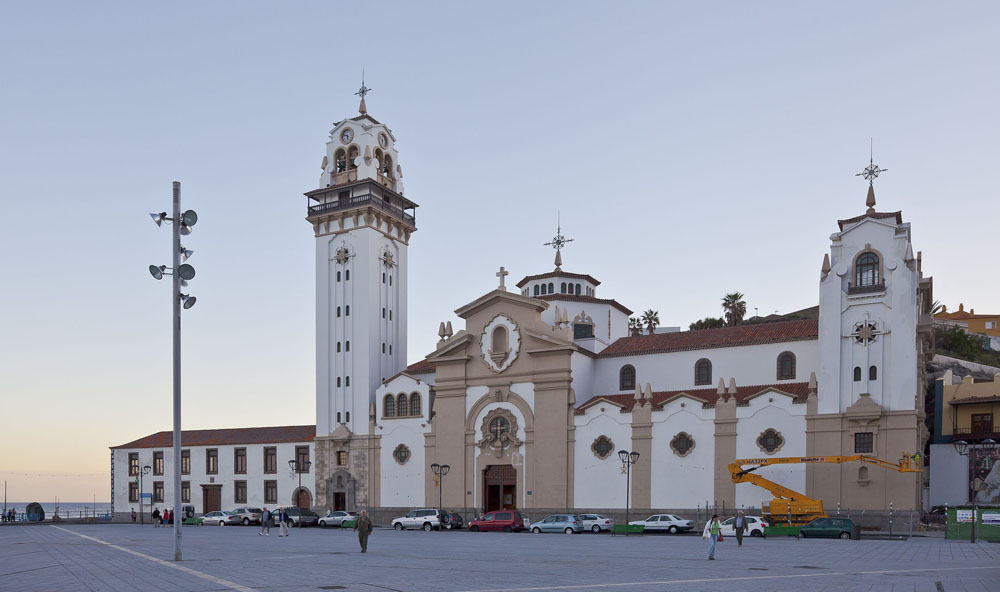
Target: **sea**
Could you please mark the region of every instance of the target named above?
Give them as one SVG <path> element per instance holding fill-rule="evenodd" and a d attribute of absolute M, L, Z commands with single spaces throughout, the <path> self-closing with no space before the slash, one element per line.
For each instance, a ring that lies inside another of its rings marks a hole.
<path fill-rule="evenodd" d="M 57 509 L 60 517 L 67 518 L 74 518 L 106 514 L 111 511 L 111 504 L 108 502 L 72 502 L 38 501 L 44 510 L 46 519 L 50 519 L 55 514 Z M 17 502 L 7 501 L 6 504 L 7 509 L 13 509 L 22 514 L 29 502 Z M 117 509 L 120 511 L 129 511 L 125 507 Z"/>

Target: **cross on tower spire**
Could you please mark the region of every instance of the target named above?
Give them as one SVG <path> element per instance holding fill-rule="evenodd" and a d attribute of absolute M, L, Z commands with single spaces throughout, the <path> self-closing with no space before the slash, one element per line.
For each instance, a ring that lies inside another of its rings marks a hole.
<path fill-rule="evenodd" d="M 509 273 L 502 265 L 496 275 L 500 280 L 498 290 L 506 291 L 505 278 Z"/>
<path fill-rule="evenodd" d="M 875 199 L 873 185 L 874 180 L 883 172 L 885 172 L 889 169 L 881 169 L 878 165 L 874 165 L 873 158 L 873 141 L 870 145 L 870 164 L 861 172 L 854 176 L 860 176 L 869 181 L 869 188 L 866 200 L 866 204 L 868 208 L 867 214 L 874 214 Z"/>
<path fill-rule="evenodd" d="M 355 94 L 356 96 L 360 96 L 361 100 L 360 99 L 359 112 L 363 115 L 367 113 L 365 98 L 366 94 L 372 90 L 365 86 L 365 74 L 363 68 L 362 84 L 359 90 Z"/>
<path fill-rule="evenodd" d="M 568 242 L 572 242 L 574 239 L 565 237 L 561 232 L 561 220 L 557 215 L 557 232 L 551 241 L 544 243 L 545 246 L 551 246 L 556 249 L 555 264 L 556 270 L 560 270 L 562 264 L 561 253 L 561 249 L 566 246 Z"/>

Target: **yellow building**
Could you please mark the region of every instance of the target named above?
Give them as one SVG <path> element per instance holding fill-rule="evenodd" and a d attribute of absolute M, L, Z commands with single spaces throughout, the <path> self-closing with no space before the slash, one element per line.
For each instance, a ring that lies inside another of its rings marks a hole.
<path fill-rule="evenodd" d="M 973 308 L 965 312 L 964 304 L 960 303 L 958 311 L 948 312 L 947 307 L 943 306 L 941 311 L 933 316 L 938 319 L 954 321 L 960 324 L 970 332 L 975 333 L 988 335 L 996 337 L 1000 337 L 1000 314 L 976 314 Z"/>

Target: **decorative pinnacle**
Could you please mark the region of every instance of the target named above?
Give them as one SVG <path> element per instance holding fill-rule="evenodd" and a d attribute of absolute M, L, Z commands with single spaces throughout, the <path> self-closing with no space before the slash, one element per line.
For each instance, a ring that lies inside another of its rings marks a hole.
<path fill-rule="evenodd" d="M 545 246 L 551 246 L 557 250 L 555 261 L 556 269 L 560 269 L 562 264 L 561 253 L 561 249 L 565 247 L 568 243 L 573 241 L 574 239 L 565 237 L 561 232 L 561 223 L 557 217 L 557 232 L 551 241 L 544 243 Z"/>
<path fill-rule="evenodd" d="M 361 99 L 359 107 L 359 112 L 362 114 L 366 114 L 367 112 L 365 101 L 366 94 L 372 90 L 365 86 L 365 79 L 364 68 L 363 70 L 362 84 L 359 90 L 355 94 L 356 96 L 360 96 Z"/>
<path fill-rule="evenodd" d="M 867 194 L 866 203 L 868 209 L 866 213 L 870 215 L 875 213 L 874 207 L 875 205 L 875 199 L 873 185 L 874 180 L 883 172 L 885 172 L 889 169 L 881 169 L 878 165 L 874 165 L 873 158 L 873 151 L 870 147 L 870 164 L 861 172 L 854 176 L 862 176 L 865 180 L 869 181 L 869 189 Z"/>

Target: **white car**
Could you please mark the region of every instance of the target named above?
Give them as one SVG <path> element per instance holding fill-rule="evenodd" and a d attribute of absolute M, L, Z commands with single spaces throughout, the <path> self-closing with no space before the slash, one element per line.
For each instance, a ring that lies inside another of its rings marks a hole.
<path fill-rule="evenodd" d="M 359 516 L 358 512 L 350 511 L 330 511 L 328 514 L 320 518 L 318 522 L 319 526 L 324 527 L 332 527 L 330 526 L 342 527 L 344 522 L 356 520 Z"/>
<path fill-rule="evenodd" d="M 409 512 L 404 516 L 392 520 L 392 527 L 396 530 L 402 530 L 412 528 L 424 529 L 425 531 L 440 530 L 441 526 L 441 514 L 439 510 L 433 509 L 417 509 Z"/>
<path fill-rule="evenodd" d="M 614 520 L 598 514 L 581 514 L 577 516 L 582 522 L 583 527 L 585 530 L 589 530 L 595 533 L 598 533 L 604 530 L 611 530 L 615 524 Z"/>
<path fill-rule="evenodd" d="M 644 520 L 636 521 L 630 521 L 629 525 L 643 525 L 646 532 L 667 532 L 674 534 L 692 529 L 694 526 L 693 522 L 671 514 L 661 514 L 650 516 Z"/>
<path fill-rule="evenodd" d="M 748 524 L 744 535 L 751 536 L 763 536 L 765 527 L 769 526 L 769 523 L 764 519 L 760 517 L 750 516 L 743 516 Z M 720 532 L 723 536 L 731 536 L 735 537 L 735 517 L 720 522 L 721 529 Z"/>
<path fill-rule="evenodd" d="M 202 525 L 217 525 L 221 526 L 232 525 L 236 525 L 240 523 L 240 518 L 229 511 L 215 511 L 205 514 L 202 520 Z"/>

